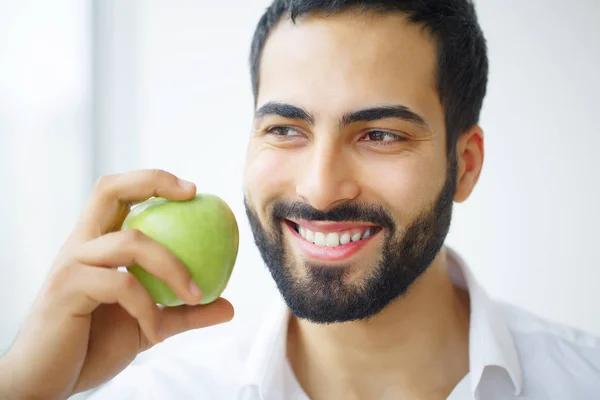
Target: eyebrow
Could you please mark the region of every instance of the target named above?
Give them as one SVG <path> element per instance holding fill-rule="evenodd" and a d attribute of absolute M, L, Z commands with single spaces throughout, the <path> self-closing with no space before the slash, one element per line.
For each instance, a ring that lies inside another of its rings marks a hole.
<path fill-rule="evenodd" d="M 341 120 L 341 125 L 346 126 L 353 123 L 375 121 L 385 119 L 397 119 L 405 121 L 423 128 L 428 129 L 429 126 L 425 119 L 417 113 L 402 105 L 388 105 L 384 106 L 378 106 L 351 112 L 344 114 Z"/>
<path fill-rule="evenodd" d="M 274 102 L 269 102 L 259 108 L 255 113 L 255 120 L 270 115 L 275 115 L 290 119 L 302 120 L 303 121 L 310 125 L 314 125 L 315 119 L 313 115 L 304 109 L 289 104 Z"/>
<path fill-rule="evenodd" d="M 340 120 L 341 126 L 346 126 L 354 123 L 375 121 L 385 119 L 397 119 L 405 121 L 424 129 L 429 129 L 429 125 L 422 116 L 403 105 L 383 105 L 345 113 Z M 284 118 L 300 120 L 305 122 L 310 125 L 314 125 L 315 121 L 314 115 L 302 108 L 290 104 L 275 102 L 269 102 L 259 108 L 255 113 L 255 120 L 270 115 L 276 115 Z"/>

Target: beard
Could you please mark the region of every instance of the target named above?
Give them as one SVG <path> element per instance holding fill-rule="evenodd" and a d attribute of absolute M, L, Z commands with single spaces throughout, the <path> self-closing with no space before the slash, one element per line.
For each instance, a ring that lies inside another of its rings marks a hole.
<path fill-rule="evenodd" d="M 245 208 L 257 247 L 287 305 L 296 317 L 323 324 L 361 320 L 366 319 L 378 313 L 394 300 L 405 294 L 412 284 L 424 273 L 435 258 L 443 245 L 451 223 L 453 199 L 456 188 L 456 159 L 449 161 L 445 183 L 437 198 L 427 207 L 405 228 L 400 232 L 390 213 L 381 206 L 363 203 L 347 203 L 326 211 L 320 211 L 303 202 L 276 200 L 270 205 L 268 227 L 263 226 L 256 212 L 245 198 Z M 347 276 L 352 266 L 348 264 L 334 267 L 306 261 L 301 266 L 286 254 L 283 231 L 285 220 L 291 218 L 312 221 L 352 221 L 372 224 L 383 228 L 384 236 L 379 260 L 370 269 L 369 273 L 357 282 L 348 282 Z M 297 271 L 305 267 L 304 277 Z"/>

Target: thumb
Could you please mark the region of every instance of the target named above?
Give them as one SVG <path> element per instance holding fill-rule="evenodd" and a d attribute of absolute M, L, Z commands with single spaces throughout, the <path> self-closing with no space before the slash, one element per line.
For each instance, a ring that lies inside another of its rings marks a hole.
<path fill-rule="evenodd" d="M 234 315 L 234 311 L 233 307 L 229 301 L 223 298 L 220 298 L 209 304 L 192 306 L 184 305 L 176 307 L 169 307 L 161 309 L 161 324 L 159 330 L 159 337 L 163 340 L 169 337 L 191 330 L 219 324 L 231 321 Z"/>

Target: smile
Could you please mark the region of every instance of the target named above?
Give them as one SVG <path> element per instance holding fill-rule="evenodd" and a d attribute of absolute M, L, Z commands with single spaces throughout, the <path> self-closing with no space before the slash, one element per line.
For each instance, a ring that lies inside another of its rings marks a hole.
<path fill-rule="evenodd" d="M 354 255 L 376 236 L 383 229 L 379 226 L 360 224 L 324 222 L 311 222 L 305 221 L 285 220 L 286 224 L 294 237 L 299 248 L 309 258 L 324 261 L 342 261 L 347 259 Z"/>

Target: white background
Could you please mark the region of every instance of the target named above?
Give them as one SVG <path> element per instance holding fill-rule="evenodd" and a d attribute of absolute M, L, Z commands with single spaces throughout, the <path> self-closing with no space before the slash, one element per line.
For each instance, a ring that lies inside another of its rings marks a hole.
<path fill-rule="evenodd" d="M 236 322 L 241 325 L 253 320 L 275 288 L 253 244 L 242 204 L 242 169 L 253 112 L 247 59 L 252 32 L 268 0 L 188 1 L 24 1 L 0 0 L 0 311 L 0 351 L 9 346 L 55 254 L 70 229 L 97 174 L 149 167 L 166 169 L 196 182 L 201 191 L 218 194 L 229 202 L 240 221 L 241 245 L 237 266 L 225 295 L 236 305 Z M 480 22 L 488 40 L 491 64 L 489 91 L 481 120 L 486 136 L 486 160 L 480 183 L 468 202 L 457 206 L 448 243 L 464 256 L 481 282 L 494 296 L 556 321 L 566 323 L 600 335 L 600 260 L 597 252 L 600 188 L 598 157 L 600 130 L 597 122 L 600 88 L 600 3 L 592 0 L 551 1 L 547 0 L 477 0 Z"/>

